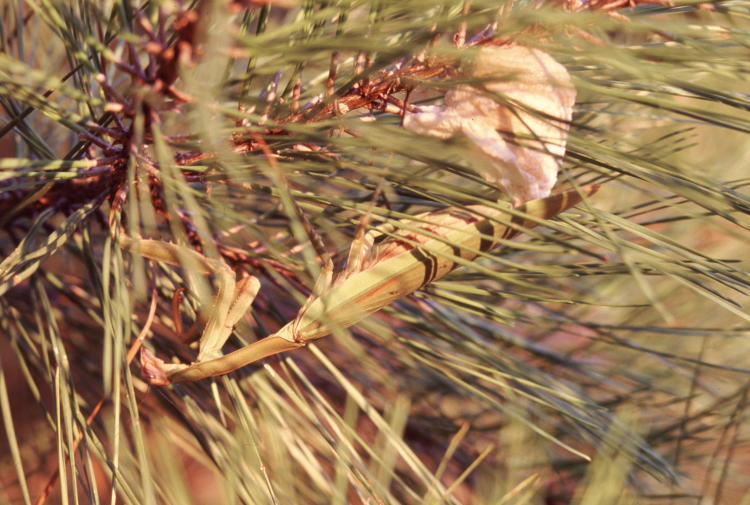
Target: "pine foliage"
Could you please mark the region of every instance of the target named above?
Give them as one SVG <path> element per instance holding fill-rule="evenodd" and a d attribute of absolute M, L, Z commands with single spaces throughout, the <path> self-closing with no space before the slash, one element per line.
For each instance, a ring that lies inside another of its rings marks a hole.
<path fill-rule="evenodd" d="M 747 442 L 750 266 L 747 259 L 750 207 L 745 168 L 750 160 L 750 2 L 733 0 L 704 3 L 660 1 L 320 1 L 271 0 L 118 2 L 28 0 L 0 3 L 0 408 L 5 436 L 0 447 L 0 501 L 12 503 L 482 504 L 744 503 L 750 500 Z M 140 375 L 136 351 L 143 345 L 161 357 L 188 363 L 196 356 L 194 343 L 210 313 L 215 286 L 192 268 L 149 261 L 118 247 L 118 236 L 142 236 L 185 245 L 262 282 L 258 296 L 224 349 L 230 351 L 273 333 L 297 314 L 320 277 L 326 254 L 342 259 L 365 225 L 406 227 L 410 216 L 447 207 L 494 204 L 509 197 L 483 179 L 465 140 L 426 137 L 401 126 L 405 107 L 440 103 L 447 90 L 466 84 L 457 70 L 481 45 L 510 43 L 542 50 L 566 67 L 578 93 L 557 191 L 600 185 L 599 191 L 568 210 L 352 326 L 302 349 L 272 356 L 222 377 L 167 387 L 150 386 Z"/>

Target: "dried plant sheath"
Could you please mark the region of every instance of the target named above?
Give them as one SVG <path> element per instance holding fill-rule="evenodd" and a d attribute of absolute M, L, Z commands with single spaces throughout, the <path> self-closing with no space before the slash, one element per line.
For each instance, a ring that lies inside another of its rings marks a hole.
<path fill-rule="evenodd" d="M 245 347 L 216 359 L 194 364 L 171 373 L 167 371 L 168 381 L 174 383 L 192 381 L 224 374 L 268 356 L 300 347 L 311 341 L 329 335 L 333 329 L 348 327 L 393 302 L 440 278 L 461 265 L 459 258 L 470 262 L 482 251 L 490 251 L 500 240 L 512 238 L 523 230 L 535 226 L 541 220 L 553 217 L 579 203 L 582 198 L 578 191 L 569 191 L 526 203 L 511 214 L 507 208 L 503 210 L 483 205 L 474 205 L 461 210 L 448 209 L 415 217 L 408 231 L 403 229 L 375 248 L 370 262 L 360 271 L 347 273 L 335 281 L 323 296 L 313 298 L 296 318 L 276 333 Z M 584 194 L 591 194 L 597 190 L 596 185 L 581 189 Z M 522 218 L 517 212 L 527 215 Z"/>

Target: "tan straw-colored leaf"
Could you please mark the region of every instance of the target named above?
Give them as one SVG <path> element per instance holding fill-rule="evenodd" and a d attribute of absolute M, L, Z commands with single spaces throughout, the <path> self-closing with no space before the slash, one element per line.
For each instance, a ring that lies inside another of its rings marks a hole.
<path fill-rule="evenodd" d="M 446 139 L 458 134 L 464 134 L 475 147 L 470 165 L 489 182 L 497 185 L 507 193 L 515 204 L 548 196 L 555 184 L 565 151 L 566 141 L 576 94 L 567 70 L 548 54 L 540 50 L 519 46 L 487 46 L 480 49 L 468 68 L 464 70 L 465 78 L 478 80 L 476 84 L 459 86 L 446 92 L 444 105 L 420 107 L 417 112 L 404 114 L 404 127 L 418 133 Z"/>

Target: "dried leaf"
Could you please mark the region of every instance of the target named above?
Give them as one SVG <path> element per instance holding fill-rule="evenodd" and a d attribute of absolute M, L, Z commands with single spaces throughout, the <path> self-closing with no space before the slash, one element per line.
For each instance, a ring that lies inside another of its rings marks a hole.
<path fill-rule="evenodd" d="M 479 50 L 465 76 L 481 80 L 477 84 L 459 86 L 445 93 L 445 105 L 420 107 L 418 112 L 405 114 L 404 127 L 418 133 L 447 139 L 461 132 L 475 145 L 475 169 L 487 180 L 507 192 L 515 205 L 548 196 L 556 181 L 563 156 L 576 93 L 567 70 L 549 55 L 540 50 L 518 46 L 486 46 Z"/>

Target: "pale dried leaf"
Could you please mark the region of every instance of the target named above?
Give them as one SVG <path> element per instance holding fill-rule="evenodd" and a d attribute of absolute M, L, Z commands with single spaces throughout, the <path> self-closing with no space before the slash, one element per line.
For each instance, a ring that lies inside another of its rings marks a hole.
<path fill-rule="evenodd" d="M 549 55 L 540 50 L 518 46 L 489 46 L 480 48 L 469 69 L 465 69 L 465 77 L 482 80 L 475 85 L 463 85 L 446 92 L 444 105 L 420 107 L 417 113 L 405 113 L 404 127 L 421 134 L 447 139 L 462 132 L 476 147 L 472 166 L 487 180 L 507 192 L 515 204 L 548 196 L 555 184 L 565 151 L 566 141 L 576 93 L 567 70 Z"/>

